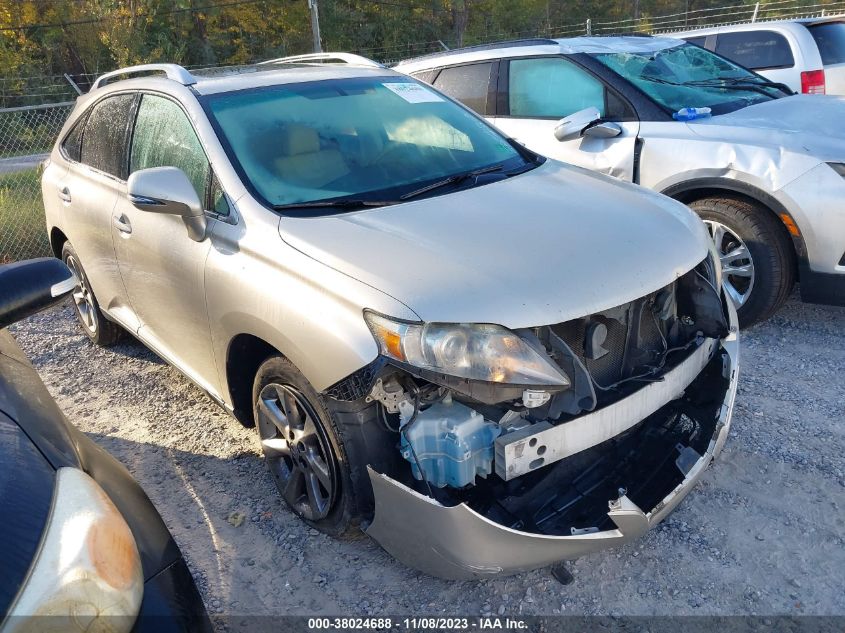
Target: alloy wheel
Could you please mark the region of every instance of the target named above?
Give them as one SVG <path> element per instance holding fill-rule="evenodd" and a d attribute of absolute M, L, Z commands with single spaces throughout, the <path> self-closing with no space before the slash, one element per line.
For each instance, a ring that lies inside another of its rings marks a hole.
<path fill-rule="evenodd" d="M 294 510 L 308 520 L 317 521 L 326 517 L 332 509 L 339 488 L 338 475 L 339 469 L 327 435 L 313 408 L 301 393 L 292 386 L 272 383 L 261 389 L 258 400 L 258 423 L 262 449 L 270 470 L 283 497 Z"/>
<path fill-rule="evenodd" d="M 725 225 L 713 220 L 704 220 L 716 247 L 721 262 L 723 283 L 726 292 L 731 298 L 737 308 L 745 304 L 751 294 L 754 285 L 755 277 L 754 263 L 749 250 L 744 241 Z"/>
<path fill-rule="evenodd" d="M 76 277 L 78 283 L 73 292 L 72 295 L 81 323 L 88 331 L 92 336 L 96 333 L 98 326 L 98 320 L 93 295 L 78 263 L 75 259 L 73 255 L 68 255 L 66 259 L 66 264 Z"/>

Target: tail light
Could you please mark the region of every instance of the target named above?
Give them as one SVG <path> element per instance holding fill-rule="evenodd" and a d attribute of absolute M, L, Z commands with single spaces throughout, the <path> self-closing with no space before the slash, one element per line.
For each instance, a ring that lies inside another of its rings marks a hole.
<path fill-rule="evenodd" d="M 817 70 L 813 71 L 806 71 L 801 73 L 801 92 L 805 94 L 825 94 L 825 77 L 824 70 Z"/>

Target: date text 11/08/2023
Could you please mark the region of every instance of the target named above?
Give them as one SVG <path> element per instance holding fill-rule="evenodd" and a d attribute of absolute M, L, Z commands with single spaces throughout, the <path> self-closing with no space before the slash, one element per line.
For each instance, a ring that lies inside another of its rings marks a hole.
<path fill-rule="evenodd" d="M 472 630 L 528 630 L 528 623 L 524 620 L 517 618 L 488 616 L 490 617 L 408 617 L 400 618 L 376 617 L 308 618 L 308 630 L 314 631 L 323 630 L 337 630 L 341 631 L 364 630 L 380 631 L 397 630 L 415 631 L 420 630 L 434 630 L 438 631 L 451 630 L 457 631 Z"/>

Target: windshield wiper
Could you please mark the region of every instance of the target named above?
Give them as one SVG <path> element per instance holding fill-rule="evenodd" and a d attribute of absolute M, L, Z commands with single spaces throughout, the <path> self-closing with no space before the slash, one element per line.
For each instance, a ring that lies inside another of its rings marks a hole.
<path fill-rule="evenodd" d="M 339 198 L 341 199 L 320 200 L 273 205 L 273 210 L 309 209 L 307 208 L 342 208 L 347 209 L 388 206 L 396 203 L 399 201 L 385 200 L 371 200 L 347 198 Z"/>
<path fill-rule="evenodd" d="M 400 196 L 400 200 L 407 200 L 451 184 L 456 184 L 477 176 L 484 174 L 502 170 L 503 166 L 500 164 L 490 166 L 453 175 Z"/>
<path fill-rule="evenodd" d="M 721 84 L 726 87 L 732 86 L 749 87 L 755 86 L 773 88 L 780 90 L 790 95 L 795 93 L 784 83 L 770 81 L 753 77 L 716 77 L 709 79 L 705 79 L 687 82 L 683 85 L 706 86 L 704 87 L 714 86 Z"/>

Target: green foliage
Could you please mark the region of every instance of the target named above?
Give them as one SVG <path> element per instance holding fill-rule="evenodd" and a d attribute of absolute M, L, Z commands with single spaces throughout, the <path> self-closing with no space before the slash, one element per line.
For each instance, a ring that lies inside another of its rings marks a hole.
<path fill-rule="evenodd" d="M 49 254 L 49 246 L 46 233 L 44 212 L 41 196 L 38 169 L 33 169 L 9 174 L 0 174 L 0 264 Z"/>
<path fill-rule="evenodd" d="M 84 86 L 93 76 L 116 67 L 145 62 L 169 61 L 191 66 L 246 63 L 275 56 L 311 52 L 309 9 L 306 0 L 0 0 L 0 97 L 10 93 L 40 96 L 50 87 L 32 85 L 25 77 L 70 74 Z M 386 61 L 442 49 L 441 42 L 450 47 L 509 38 L 583 33 L 587 18 L 596 23 L 645 18 L 643 25 L 660 23 L 649 18 L 692 11 L 688 26 L 696 26 L 696 11 L 727 5 L 753 7 L 754 0 L 586 0 L 579 2 L 572 0 L 319 0 L 323 46 L 328 50 L 355 50 Z M 774 1 L 766 17 L 775 17 L 783 1 Z M 837 0 L 818 0 L 817 8 Z"/>

